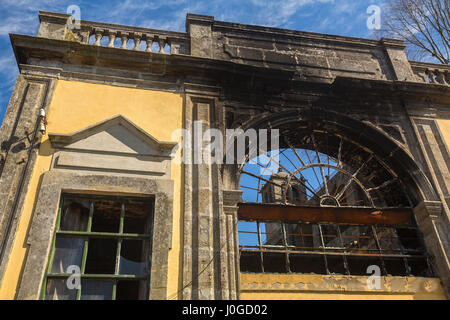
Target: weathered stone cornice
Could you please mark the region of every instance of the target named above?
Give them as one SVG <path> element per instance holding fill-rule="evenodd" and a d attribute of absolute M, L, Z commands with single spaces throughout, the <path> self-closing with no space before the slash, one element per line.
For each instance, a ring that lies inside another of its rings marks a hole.
<path fill-rule="evenodd" d="M 344 89 L 348 93 L 358 91 L 358 97 L 362 91 L 370 92 L 374 95 L 394 95 L 398 97 L 428 99 L 442 104 L 450 100 L 450 87 L 437 84 L 403 81 L 366 79 L 350 77 L 338 77 L 332 82 L 307 81 L 297 78 L 294 71 L 250 65 L 216 59 L 179 54 L 172 54 L 168 55 L 150 52 L 137 51 L 101 46 L 94 46 L 74 41 L 52 39 L 23 35 L 11 34 L 10 38 L 20 69 L 27 73 L 31 69 L 37 70 L 44 67 L 56 76 L 119 85 L 123 83 L 138 87 L 140 82 L 146 82 L 144 86 L 154 86 L 166 88 L 172 90 L 179 90 L 183 83 L 187 83 L 212 86 L 218 86 L 223 88 L 239 86 L 250 94 L 261 91 L 262 97 L 279 93 L 296 92 L 299 87 L 311 87 L 313 91 L 319 92 L 331 87 L 332 91 L 337 92 Z M 264 90 L 268 85 L 271 91 Z"/>

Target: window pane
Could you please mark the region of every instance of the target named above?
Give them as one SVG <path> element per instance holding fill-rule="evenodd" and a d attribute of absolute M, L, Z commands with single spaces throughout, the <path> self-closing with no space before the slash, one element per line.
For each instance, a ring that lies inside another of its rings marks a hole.
<path fill-rule="evenodd" d="M 254 252 L 242 251 L 240 255 L 240 271 L 243 272 L 247 272 L 260 273 L 262 272 L 261 263 L 262 263 L 261 258 L 261 253 L 259 252 Z"/>
<path fill-rule="evenodd" d="M 51 273 L 68 273 L 67 267 L 73 265 L 77 266 L 81 268 L 81 262 L 83 253 L 84 245 L 84 239 L 80 238 L 58 237 L 57 236 L 55 244 L 54 256 L 52 265 L 51 269 Z"/>
<path fill-rule="evenodd" d="M 272 222 L 268 223 L 264 222 L 260 222 L 261 239 L 262 245 L 269 245 L 284 246 L 283 241 L 283 235 L 282 230 L 281 223 L 277 222 Z"/>
<path fill-rule="evenodd" d="M 326 274 L 324 256 L 320 255 L 316 255 L 294 254 L 289 254 L 290 267 L 290 271 L 294 273 L 309 274 Z"/>
<path fill-rule="evenodd" d="M 388 276 L 407 276 L 406 268 L 404 259 L 402 258 L 385 258 L 387 257 L 383 258 L 386 270 Z"/>
<path fill-rule="evenodd" d="M 125 205 L 124 227 L 123 232 L 126 233 L 145 234 L 149 234 L 151 231 L 152 202 L 153 201 L 133 201 L 129 200 Z"/>
<path fill-rule="evenodd" d="M 275 253 L 269 252 L 271 253 L 263 253 L 263 260 L 264 272 L 267 273 L 286 273 L 288 272 L 286 264 L 286 254 L 284 253 Z"/>
<path fill-rule="evenodd" d="M 119 232 L 119 228 L 121 209 L 121 202 L 117 201 L 107 200 L 94 200 L 94 211 L 92 225 L 92 232 L 110 232 L 117 233 Z"/>
<path fill-rule="evenodd" d="M 60 226 L 60 230 L 67 231 L 87 231 L 87 227 L 90 209 L 90 201 L 85 199 L 79 198 L 64 198 L 61 213 Z"/>
<path fill-rule="evenodd" d="M 86 274 L 114 274 L 115 270 L 115 266 L 117 245 L 117 239 L 89 239 L 88 250 L 85 271 Z"/>
<path fill-rule="evenodd" d="M 377 246 L 373 235 L 371 226 L 343 226 L 339 226 L 341 232 L 342 240 L 344 246 L 348 252 L 363 251 L 378 251 Z"/>
<path fill-rule="evenodd" d="M 400 242 L 404 249 L 409 250 L 419 250 L 423 249 L 420 241 L 418 237 L 418 231 L 415 229 L 397 228 L 397 232 Z"/>
<path fill-rule="evenodd" d="M 112 281 L 92 280 L 82 280 L 81 285 L 81 300 L 112 300 L 112 295 L 113 283 Z"/>
<path fill-rule="evenodd" d="M 119 273 L 122 274 L 129 274 L 142 275 L 148 272 L 147 264 L 148 256 L 149 256 L 148 241 L 138 240 L 122 240 L 121 251 Z"/>
<path fill-rule="evenodd" d="M 331 274 L 346 274 L 346 271 L 343 256 L 335 255 L 328 255 L 326 256 L 328 269 L 330 273 Z"/>
<path fill-rule="evenodd" d="M 434 276 L 432 271 L 429 267 L 426 258 L 408 258 L 408 261 L 407 259 L 409 270 L 411 275 L 421 277 L 432 277 Z"/>
<path fill-rule="evenodd" d="M 294 246 L 300 249 L 307 250 L 313 248 L 321 248 L 321 242 L 319 230 L 318 225 L 312 224 L 300 224 L 286 223 L 285 226 L 286 230 L 287 244 L 291 246 Z"/>
<path fill-rule="evenodd" d="M 146 299 L 146 294 L 147 290 L 145 281 L 136 281 L 126 280 L 118 281 L 116 289 L 116 300 L 142 300 Z"/>
<path fill-rule="evenodd" d="M 401 246 L 397 235 L 396 229 L 392 227 L 387 227 L 377 226 L 376 229 L 377 236 L 380 246 L 381 250 L 385 251 L 382 253 L 399 253 L 399 250 L 401 250 Z"/>
<path fill-rule="evenodd" d="M 349 269 L 351 275 L 371 275 L 371 273 L 368 273 L 367 270 L 369 266 L 374 265 L 380 268 L 381 271 L 381 262 L 379 258 L 377 257 L 367 257 L 351 256 L 347 256 L 347 261 Z"/>
<path fill-rule="evenodd" d="M 341 248 L 342 246 L 341 242 L 338 235 L 338 230 L 336 225 L 331 225 L 321 224 L 321 228 L 325 247 L 330 248 Z"/>
<path fill-rule="evenodd" d="M 256 222 L 238 221 L 238 228 L 239 244 L 240 246 L 253 247 L 259 247 L 258 237 L 257 232 L 257 226 Z M 252 248 L 247 248 L 250 249 Z"/>
<path fill-rule="evenodd" d="M 66 283 L 66 279 L 49 279 L 47 280 L 46 289 L 45 300 L 75 300 L 77 291 L 76 289 L 69 289 Z"/>

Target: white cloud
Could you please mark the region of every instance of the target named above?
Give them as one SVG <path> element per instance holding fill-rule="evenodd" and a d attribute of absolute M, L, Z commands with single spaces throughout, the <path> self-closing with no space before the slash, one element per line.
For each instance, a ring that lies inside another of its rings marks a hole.
<path fill-rule="evenodd" d="M 291 18 L 298 13 L 303 8 L 308 5 L 328 3 L 333 3 L 335 0 L 289 0 L 281 1 L 259 0 L 251 0 L 252 3 L 260 9 L 257 14 L 255 24 L 261 24 L 276 27 L 284 26 L 289 23 Z"/>

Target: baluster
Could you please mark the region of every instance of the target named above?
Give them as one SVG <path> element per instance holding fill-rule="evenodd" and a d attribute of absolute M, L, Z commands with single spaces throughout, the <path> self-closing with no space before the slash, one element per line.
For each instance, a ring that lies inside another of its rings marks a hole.
<path fill-rule="evenodd" d="M 428 77 L 430 83 L 434 83 L 432 84 L 436 83 L 436 82 L 433 71 L 429 69 L 428 68 L 425 72 Z"/>
<path fill-rule="evenodd" d="M 450 85 L 450 73 L 449 71 L 445 71 L 444 74 L 444 78 L 447 85 Z"/>
<path fill-rule="evenodd" d="M 94 46 L 100 46 L 100 43 L 103 36 L 103 33 L 101 29 L 95 29 L 95 41 Z"/>
<path fill-rule="evenodd" d="M 425 71 L 424 69 L 413 69 L 414 74 L 416 75 L 416 79 L 419 81 L 427 83 L 429 82 Z"/>
<path fill-rule="evenodd" d="M 114 42 L 116 37 L 116 33 L 113 31 L 108 31 L 109 42 L 107 46 L 108 47 L 114 47 Z"/>
<path fill-rule="evenodd" d="M 134 46 L 133 50 L 137 51 L 139 50 L 139 46 L 141 41 L 142 35 L 141 33 L 134 33 L 133 40 L 134 42 Z"/>
<path fill-rule="evenodd" d="M 121 47 L 119 48 L 126 49 L 127 41 L 128 41 L 128 37 L 127 33 L 121 32 L 120 39 L 121 37 L 122 44 L 121 42 Z"/>
<path fill-rule="evenodd" d="M 159 37 L 158 39 L 159 49 L 159 53 L 164 53 L 165 38 Z"/>
<path fill-rule="evenodd" d="M 145 52 L 151 52 L 151 48 L 153 43 L 154 37 L 154 35 L 147 34 L 146 37 L 146 46 L 147 44 Z"/>
<path fill-rule="evenodd" d="M 435 70 L 436 80 L 439 84 L 445 84 L 444 73 L 437 69 Z"/>

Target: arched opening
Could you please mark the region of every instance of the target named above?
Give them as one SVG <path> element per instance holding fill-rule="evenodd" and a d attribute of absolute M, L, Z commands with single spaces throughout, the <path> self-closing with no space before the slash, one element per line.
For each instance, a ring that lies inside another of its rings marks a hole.
<path fill-rule="evenodd" d="M 420 232 L 417 227 L 412 211 L 418 197 L 428 192 L 428 186 L 411 186 L 411 181 L 418 178 L 405 176 L 391 155 L 400 149 L 395 144 L 371 148 L 367 141 L 377 137 L 370 137 L 370 127 L 357 134 L 351 130 L 340 130 L 336 120 L 330 121 L 306 118 L 299 120 L 272 119 L 271 127 L 279 130 L 279 149 L 264 152 L 240 166 L 240 188 L 243 192 L 243 202 L 239 206 L 239 220 L 238 225 L 241 272 L 266 273 L 278 273 L 370 275 L 369 268 L 378 267 L 381 275 L 400 276 L 434 276 Z M 387 146 L 394 148 L 389 157 Z"/>

